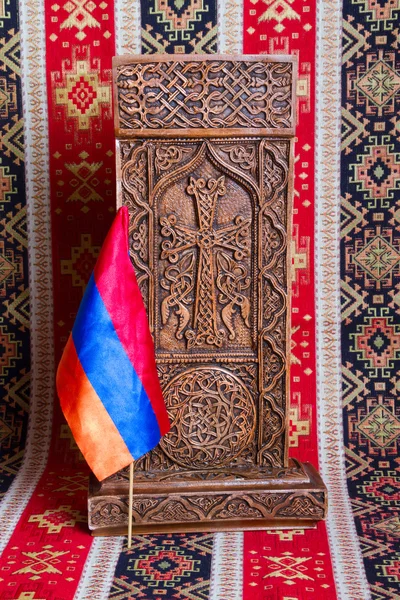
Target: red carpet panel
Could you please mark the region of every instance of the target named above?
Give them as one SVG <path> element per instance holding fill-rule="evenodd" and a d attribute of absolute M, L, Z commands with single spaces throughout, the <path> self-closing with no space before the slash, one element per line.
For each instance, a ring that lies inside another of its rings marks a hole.
<path fill-rule="evenodd" d="M 398 42 L 399 0 L 214 0 L 0 0 L 0 444 L 0 597 L 9 600 L 189 599 L 194 600 L 369 600 L 400 599 L 400 464 L 398 445 L 400 438 L 399 372 L 400 366 L 400 143 L 399 109 L 400 77 Z M 315 530 L 303 530 L 136 536 L 129 551 L 124 538 L 92 538 L 86 529 L 88 470 L 61 415 L 55 392 L 55 370 L 69 334 L 84 290 L 115 212 L 115 158 L 112 109 L 111 56 L 128 53 L 216 53 L 295 54 L 299 62 L 297 89 L 298 120 L 295 156 L 294 228 L 292 241 L 292 355 L 290 413 L 290 455 L 317 465 L 329 491 L 329 519 Z"/>

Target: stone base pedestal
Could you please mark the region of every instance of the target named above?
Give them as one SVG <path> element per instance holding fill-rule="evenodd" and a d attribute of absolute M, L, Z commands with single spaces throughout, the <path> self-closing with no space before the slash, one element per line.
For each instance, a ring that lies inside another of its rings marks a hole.
<path fill-rule="evenodd" d="M 272 528 L 297 528 L 314 527 L 318 521 L 325 518 L 327 509 L 326 489 L 318 473 L 310 463 L 300 463 L 292 459 L 287 468 L 256 468 L 252 470 L 206 471 L 190 471 L 174 474 L 142 472 L 135 474 L 133 504 L 133 533 L 194 532 L 198 531 L 249 530 Z M 89 527 L 94 536 L 127 534 L 128 518 L 128 497 L 129 471 L 125 470 L 100 483 L 92 475 L 89 491 Z"/>

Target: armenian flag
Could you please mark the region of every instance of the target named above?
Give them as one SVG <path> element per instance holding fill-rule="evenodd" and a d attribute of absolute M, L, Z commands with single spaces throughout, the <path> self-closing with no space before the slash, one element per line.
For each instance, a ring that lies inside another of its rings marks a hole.
<path fill-rule="evenodd" d="M 93 472 L 99 480 L 106 478 L 154 448 L 170 427 L 165 405 L 157 374 L 153 343 L 142 298 L 128 251 L 128 209 L 122 206 L 116 217 L 105 241 L 81 303 L 72 331 L 65 348 L 58 369 L 56 383 L 62 409 L 77 444 Z"/>

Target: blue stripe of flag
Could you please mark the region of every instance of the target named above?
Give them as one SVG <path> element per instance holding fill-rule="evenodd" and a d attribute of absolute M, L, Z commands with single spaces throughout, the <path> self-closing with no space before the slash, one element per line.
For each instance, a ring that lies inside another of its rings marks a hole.
<path fill-rule="evenodd" d="M 78 312 L 72 332 L 72 336 L 78 356 L 86 375 L 124 440 L 134 459 L 139 458 L 157 445 L 161 436 L 157 420 L 148 397 L 138 376 L 121 343 L 101 297 L 92 274 Z M 131 402 L 125 402 L 128 397 Z"/>

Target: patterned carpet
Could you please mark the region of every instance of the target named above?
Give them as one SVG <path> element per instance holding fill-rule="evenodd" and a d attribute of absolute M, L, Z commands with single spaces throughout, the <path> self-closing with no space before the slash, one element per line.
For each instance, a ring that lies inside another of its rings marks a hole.
<path fill-rule="evenodd" d="M 1 445 L 0 498 L 5 493 L 21 466 L 27 431 L 30 391 L 30 352 L 27 224 L 25 188 L 23 119 L 21 88 L 19 48 L 18 12 L 4 5 L 3 10 L 0 14 L 0 120 L 1 139 L 0 144 L 0 225 L 1 229 L 0 244 L 0 345 L 1 349 L 0 366 L 0 439 Z"/>
<path fill-rule="evenodd" d="M 341 167 L 342 222 L 341 227 L 342 335 L 343 416 L 348 488 L 367 575 L 374 599 L 399 598 L 400 585 L 400 462 L 399 457 L 400 419 L 399 386 L 400 328 L 399 312 L 400 222 L 400 139 L 399 135 L 400 83 L 400 57 L 397 50 L 399 3 L 344 2 L 343 29 L 342 103 L 343 117 Z"/>
<path fill-rule="evenodd" d="M 116 599 L 267 600 L 400 599 L 400 456 L 399 360 L 400 356 L 400 127 L 399 0 L 261 0 L 0 0 L 0 476 L 0 597 L 5 599 L 24 600 Z M 115 211 L 115 163 L 111 101 L 111 58 L 114 54 L 141 53 L 295 53 L 299 58 L 295 199 L 294 208 L 291 403 L 291 455 L 317 465 L 329 490 L 330 510 L 328 521 L 312 531 L 137 536 L 129 552 L 124 538 L 91 538 L 86 529 L 87 468 L 62 418 L 54 392 L 54 372 L 98 252 Z"/>

